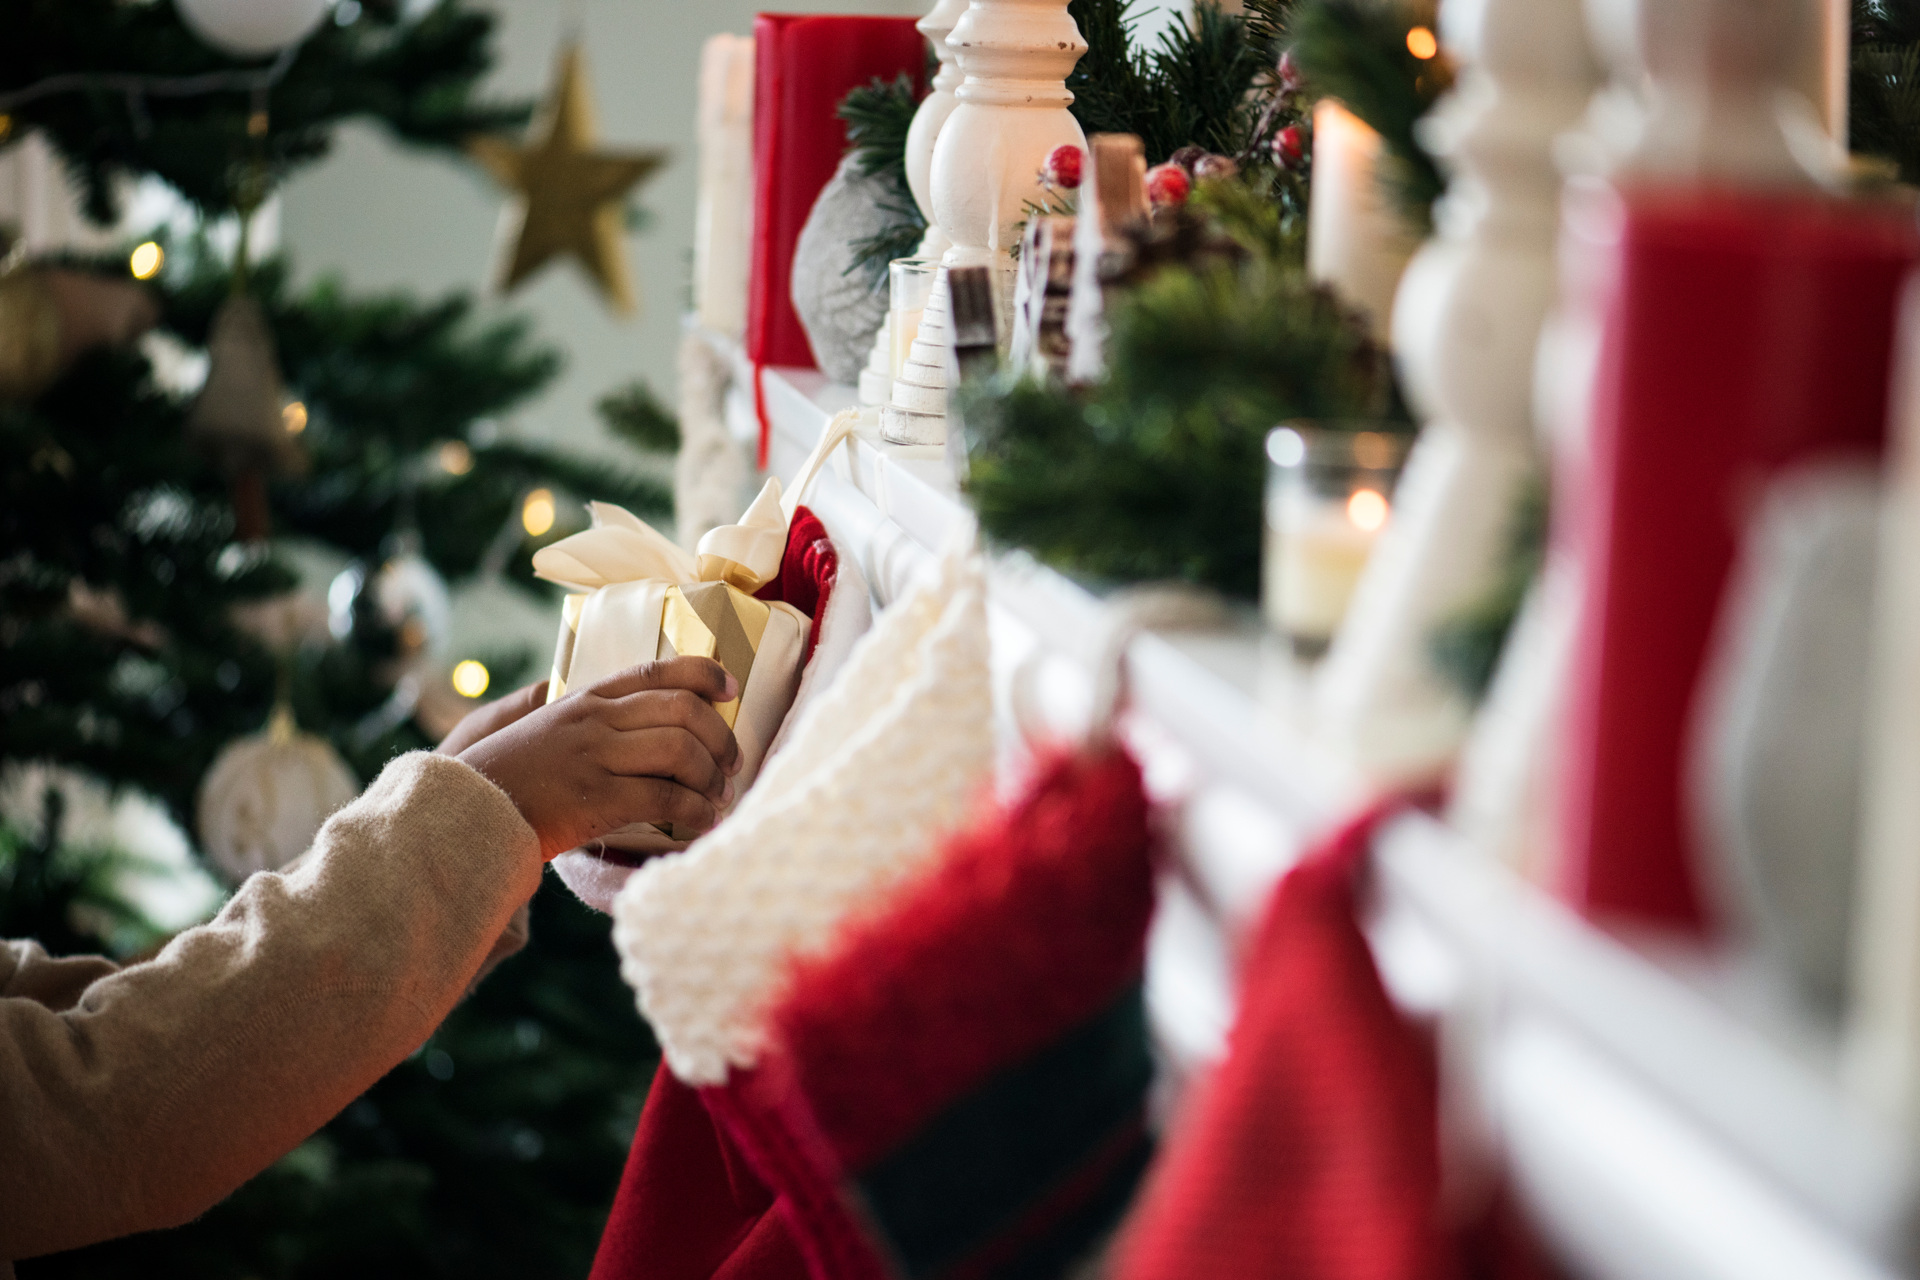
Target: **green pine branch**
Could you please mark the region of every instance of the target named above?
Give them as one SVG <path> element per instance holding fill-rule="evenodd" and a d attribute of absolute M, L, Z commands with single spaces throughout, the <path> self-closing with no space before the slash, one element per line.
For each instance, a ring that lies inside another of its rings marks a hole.
<path fill-rule="evenodd" d="M 596 410 L 611 432 L 643 452 L 672 453 L 678 450 L 681 442 L 680 427 L 676 416 L 664 406 L 646 382 L 636 379 L 602 396 L 596 403 Z"/>
<path fill-rule="evenodd" d="M 159 942 L 164 933 L 117 888 L 118 876 L 131 869 L 152 869 L 156 864 L 117 848 L 73 842 L 64 838 L 64 799 L 57 789 L 43 793 L 35 831 L 0 819 L 0 937 L 37 939 L 51 954 L 61 955 L 98 950 L 104 943 L 116 956 L 130 956 Z"/>
<path fill-rule="evenodd" d="M 618 975 L 603 922 L 551 881 L 534 900 L 533 940 L 444 1023 L 431 1042 L 297 1150 L 191 1225 L 40 1259 L 24 1270 L 41 1280 L 89 1280 L 138 1273 L 229 1280 L 399 1273 L 466 1280 L 586 1273 L 657 1053 Z M 32 401 L 0 403 L 0 762 L 48 760 L 153 794 L 192 833 L 196 793 L 215 754 L 265 722 L 281 664 L 234 621 L 234 606 L 291 590 L 301 579 L 272 549 L 236 543 L 232 481 L 186 434 L 188 400 L 157 384 L 141 348 L 92 351 Z M 307 471 L 274 480 L 274 529 L 355 557 L 384 555 L 396 530 L 416 531 L 440 573 L 458 579 L 510 548 L 509 574 L 526 583 L 532 546 L 516 520 L 525 490 L 542 485 L 660 515 L 668 497 L 657 478 L 501 437 L 494 423 L 551 379 L 559 363 L 519 322 L 486 322 L 467 298 L 352 297 L 334 283 L 294 289 L 282 262 L 254 273 L 290 393 L 308 404 Z M 62 94 L 12 112 L 14 129 L 43 128 L 105 218 L 118 176 L 159 175 L 217 214 L 257 154 L 274 179 L 324 153 L 334 124 L 353 116 L 380 120 L 400 137 L 436 147 L 524 118 L 523 107 L 492 108 L 475 95 L 493 18 L 444 0 L 403 21 L 400 0 L 360 0 L 357 22 L 316 31 L 271 96 L 272 124 L 258 152 L 247 135 L 245 94 L 146 102 L 143 114 L 117 94 Z M 238 66 L 199 45 L 166 1 L 20 0 L 0 41 L 0 93 L 61 71 L 188 75 Z M 15 816 L 0 834 L 0 936 L 37 936 L 58 952 L 98 950 L 87 926 L 132 936 L 109 896 L 116 855 L 49 836 Z M 290 656 L 291 696 L 303 729 L 329 737 L 363 779 L 427 736 L 410 720 L 371 736 L 362 727 L 394 704 L 376 655 L 321 635 Z M 225 261 L 170 243 L 161 337 L 198 346 L 230 284 Z M 517 650 L 484 654 L 502 689 L 545 656 Z M 125 279 L 125 255 L 90 264 Z"/>
<path fill-rule="evenodd" d="M 1920 185 L 1920 13 L 1913 6 L 1881 0 L 1855 0 L 1852 18 L 1848 132 L 1850 150 L 1857 155 L 1876 157 L 1892 164 L 1901 182 Z"/>
<path fill-rule="evenodd" d="M 885 288 L 888 263 L 914 253 L 925 233 L 926 221 L 913 197 L 906 177 L 905 144 L 921 95 L 914 77 L 904 72 L 891 82 L 877 78 L 848 92 L 836 111 L 846 126 L 850 155 L 855 157 L 857 174 L 880 181 L 881 190 L 875 204 L 886 220 L 882 230 L 853 244 L 854 260 L 848 271 L 862 271 L 876 290 Z"/>
<path fill-rule="evenodd" d="M 233 209 L 244 170 L 258 162 L 272 184 L 328 153 L 334 127 L 352 118 L 377 120 L 404 142 L 455 149 L 468 135 L 518 126 L 531 114 L 529 104 L 488 102 L 476 89 L 489 64 L 494 15 L 440 2 L 410 20 L 392 0 L 358 4 L 358 18 L 344 27 L 328 20 L 303 42 L 286 75 L 268 96 L 269 128 L 261 139 L 248 132 L 253 100 L 245 91 L 222 91 L 185 98 L 100 91 L 64 92 L 20 105 L 11 112 L 14 130 L 44 129 L 85 192 L 89 216 L 108 223 L 117 215 L 116 179 L 157 174 L 211 215 Z M 20 90 L 58 74 L 103 73 L 174 77 L 258 67 L 212 50 L 185 26 L 170 3 L 127 4 L 116 0 L 17 0 L 7 11 L 7 38 L 0 41 L 0 92 Z"/>
<path fill-rule="evenodd" d="M 1074 94 L 1070 109 L 1086 134 L 1105 133 L 1141 133 L 1138 124 L 1143 117 L 1142 106 L 1148 95 L 1146 66 L 1131 44 L 1131 31 L 1137 20 L 1130 11 L 1139 0 L 1070 0 L 1069 11 L 1088 47 L 1067 78 L 1066 87 Z"/>

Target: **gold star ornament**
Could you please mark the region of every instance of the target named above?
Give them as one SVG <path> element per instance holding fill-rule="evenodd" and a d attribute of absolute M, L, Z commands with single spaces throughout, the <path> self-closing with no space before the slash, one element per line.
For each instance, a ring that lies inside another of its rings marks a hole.
<path fill-rule="evenodd" d="M 595 148 L 596 131 L 586 65 L 577 45 L 568 45 L 561 53 L 558 79 L 534 128 L 537 139 L 522 145 L 486 135 L 468 140 L 468 152 L 516 197 L 503 212 L 499 239 L 512 245 L 510 256 L 503 254 L 499 287 L 509 292 L 555 257 L 570 254 L 594 281 L 611 307 L 625 314 L 635 311 L 635 292 L 624 249 L 624 201 L 628 191 L 666 162 L 665 150 L 609 151 Z"/>

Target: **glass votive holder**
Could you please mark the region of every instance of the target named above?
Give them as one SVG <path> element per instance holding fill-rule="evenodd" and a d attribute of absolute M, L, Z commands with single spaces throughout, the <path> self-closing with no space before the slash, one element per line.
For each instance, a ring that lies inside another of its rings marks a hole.
<path fill-rule="evenodd" d="M 1270 431 L 1266 442 L 1268 461 L 1262 563 L 1262 613 L 1269 628 L 1287 642 L 1296 656 L 1312 661 L 1324 654 L 1341 624 L 1372 549 L 1390 521 L 1394 488 L 1410 443 L 1410 437 L 1383 424 L 1367 422 L 1290 422 Z"/>
<path fill-rule="evenodd" d="M 890 375 L 896 378 L 900 376 L 918 332 L 921 318 L 933 290 L 940 262 L 937 258 L 908 257 L 894 260 L 889 264 L 889 308 L 887 324 L 890 342 Z"/>

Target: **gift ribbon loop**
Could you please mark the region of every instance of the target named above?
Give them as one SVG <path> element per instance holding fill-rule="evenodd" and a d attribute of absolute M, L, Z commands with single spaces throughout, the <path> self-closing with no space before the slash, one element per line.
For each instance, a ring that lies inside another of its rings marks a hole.
<path fill-rule="evenodd" d="M 588 503 L 594 527 L 544 547 L 533 555 L 536 576 L 577 591 L 589 592 L 615 583 L 659 579 L 680 585 L 720 581 L 750 595 L 779 575 L 789 526 L 806 490 L 833 451 L 851 435 L 859 414 L 851 410 L 835 415 L 784 495 L 779 477 L 770 477 L 738 523 L 716 527 L 702 537 L 693 556 L 624 508 L 605 503 Z"/>

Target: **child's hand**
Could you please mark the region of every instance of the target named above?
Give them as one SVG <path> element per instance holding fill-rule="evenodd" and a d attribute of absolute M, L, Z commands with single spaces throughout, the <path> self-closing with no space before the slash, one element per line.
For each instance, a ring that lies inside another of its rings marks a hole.
<path fill-rule="evenodd" d="M 457 756 L 482 739 L 518 720 L 545 704 L 548 681 L 542 680 L 478 708 L 464 716 L 435 748 L 437 753 Z"/>
<path fill-rule="evenodd" d="M 538 835 L 545 860 L 633 822 L 672 823 L 676 834 L 705 832 L 733 797 L 732 777 L 742 764 L 737 742 L 713 706 L 738 696 L 738 683 L 710 658 L 679 657 L 637 666 L 516 718 L 502 711 L 503 724 L 459 751 L 459 757 L 503 789 Z M 502 702 L 515 704 L 532 690 L 525 690 Z"/>

